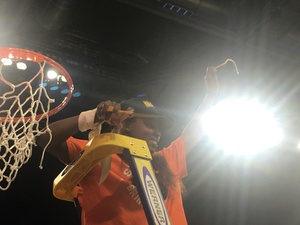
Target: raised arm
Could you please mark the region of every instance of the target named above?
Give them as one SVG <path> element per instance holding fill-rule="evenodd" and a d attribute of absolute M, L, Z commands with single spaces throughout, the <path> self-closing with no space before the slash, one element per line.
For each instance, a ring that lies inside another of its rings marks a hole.
<path fill-rule="evenodd" d="M 51 142 L 47 147 L 46 151 L 50 153 L 62 161 L 66 163 L 70 162 L 67 144 L 66 142 L 69 137 L 80 131 L 84 132 L 84 131 L 97 128 L 100 129 L 101 123 L 110 119 L 113 113 L 117 112 L 120 108 L 119 104 L 109 100 L 108 101 L 104 101 L 99 104 L 96 109 L 85 111 L 76 116 L 71 117 L 54 122 L 49 125 L 51 131 L 51 135 L 48 133 L 36 137 L 36 142 L 41 148 L 45 148 L 51 137 Z M 109 106 L 112 106 L 113 110 L 109 110 Z M 116 124 L 116 126 L 120 126 L 120 124 Z"/>
<path fill-rule="evenodd" d="M 219 88 L 219 84 L 216 73 L 218 73 L 217 72 L 216 68 L 212 67 L 208 67 L 207 70 L 206 74 L 204 78 L 207 90 L 206 96 L 198 108 L 196 112 L 193 117 L 184 129 L 181 135 L 184 139 L 186 143 L 187 148 L 187 152 L 191 151 L 198 142 L 203 134 L 203 128 L 201 122 L 201 118 L 204 114 L 212 105 L 214 101 L 215 97 L 218 93 Z"/>

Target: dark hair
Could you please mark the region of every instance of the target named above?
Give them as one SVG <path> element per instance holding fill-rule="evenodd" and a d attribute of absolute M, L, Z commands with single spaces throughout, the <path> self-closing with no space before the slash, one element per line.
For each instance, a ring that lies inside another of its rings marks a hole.
<path fill-rule="evenodd" d="M 167 186 L 167 187 L 176 185 L 175 184 L 174 181 L 174 175 L 170 169 L 164 156 L 163 156 L 159 154 L 153 154 L 152 156 L 152 160 L 151 162 L 157 178 L 158 183 L 160 183 Z"/>
<path fill-rule="evenodd" d="M 157 181 L 161 188 L 162 193 L 163 192 L 162 185 L 167 187 L 171 187 L 171 186 L 175 187 L 175 176 L 170 169 L 164 156 L 163 156 L 159 154 L 153 154 L 152 156 L 152 160 L 151 162 L 156 175 Z M 186 195 L 186 188 L 180 179 L 180 189 L 182 194 L 185 195 Z"/>

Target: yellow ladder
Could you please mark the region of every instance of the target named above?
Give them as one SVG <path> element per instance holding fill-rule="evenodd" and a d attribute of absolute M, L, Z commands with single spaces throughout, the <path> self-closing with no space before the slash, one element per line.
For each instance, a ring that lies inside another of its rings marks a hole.
<path fill-rule="evenodd" d="M 109 158 L 112 154 L 122 154 L 129 160 L 129 164 L 133 175 L 134 182 L 137 188 L 149 225 L 160 225 L 171 224 L 160 189 L 157 182 L 156 177 L 151 164 L 152 157 L 146 142 L 142 140 L 118 134 L 110 133 L 103 133 L 105 134 L 100 134 L 90 140 L 83 150 L 71 164 L 67 165 L 64 169 L 55 179 L 53 185 L 53 193 L 55 197 L 62 200 L 75 202 L 73 201 L 77 196 L 76 189 L 79 182 L 96 164 Z M 103 174 L 108 172 L 106 170 Z"/>

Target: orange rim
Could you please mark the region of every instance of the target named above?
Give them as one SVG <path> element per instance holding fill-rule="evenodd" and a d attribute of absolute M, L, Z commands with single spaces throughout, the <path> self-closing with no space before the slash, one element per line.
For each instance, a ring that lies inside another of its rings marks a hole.
<path fill-rule="evenodd" d="M 42 54 L 32 51 L 24 49 L 18 48 L 0 47 L 0 58 L 5 58 L 22 60 L 31 61 L 38 63 L 45 61 L 48 65 L 50 65 L 56 69 L 66 78 L 69 91 L 67 95 L 59 105 L 49 111 L 48 115 L 49 117 L 55 114 L 61 110 L 67 105 L 71 98 L 73 93 L 74 87 L 73 82 L 69 73 L 60 64 L 48 57 Z M 43 115 L 44 114 L 40 114 L 36 116 L 36 119 L 40 119 Z M 31 119 L 30 115 L 29 117 L 24 117 L 24 120 L 27 121 Z M 15 121 L 19 121 L 19 117 L 17 117 L 12 120 Z M 7 117 L 0 117 L 1 118 L 5 119 Z"/>

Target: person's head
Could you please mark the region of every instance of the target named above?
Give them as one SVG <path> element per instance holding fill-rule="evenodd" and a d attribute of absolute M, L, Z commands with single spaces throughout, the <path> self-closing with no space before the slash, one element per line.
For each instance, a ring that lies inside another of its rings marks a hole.
<path fill-rule="evenodd" d="M 147 142 L 149 149 L 152 154 L 157 150 L 159 140 L 161 136 L 161 132 L 170 129 L 172 125 L 171 121 L 167 119 L 164 115 L 160 114 L 151 102 L 147 100 L 138 98 L 134 98 L 121 102 L 121 110 L 133 110 L 133 117 L 127 119 L 123 122 L 123 126 L 120 131 L 120 134 L 126 135 L 132 137 L 144 140 Z"/>
<path fill-rule="evenodd" d="M 119 131 L 119 133 L 125 135 L 136 138 L 141 139 L 146 141 L 152 155 L 157 149 L 159 140 L 163 131 L 169 131 L 173 127 L 174 121 L 159 113 L 158 111 L 150 101 L 144 99 L 138 98 L 134 98 L 121 102 L 121 110 L 129 110 L 133 111 L 133 116 L 123 121 L 123 127 Z M 168 165 L 164 156 L 158 154 L 154 154 L 151 162 L 155 171 L 158 182 L 162 190 L 168 191 L 165 187 L 175 185 L 174 180 L 174 176 Z M 164 192 L 165 194 L 164 198 L 167 197 L 168 192 Z"/>

